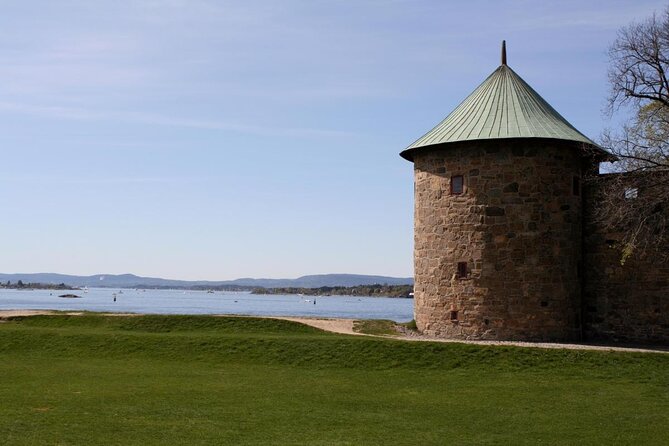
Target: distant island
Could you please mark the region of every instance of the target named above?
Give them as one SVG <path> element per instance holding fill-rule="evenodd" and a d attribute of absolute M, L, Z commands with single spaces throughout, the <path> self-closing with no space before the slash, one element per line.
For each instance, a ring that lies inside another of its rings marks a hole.
<path fill-rule="evenodd" d="M 381 284 L 390 286 L 395 285 L 413 285 L 413 277 L 395 277 L 371 275 L 349 274 L 323 274 L 303 276 L 293 279 L 241 278 L 233 280 L 215 281 L 191 281 L 166 279 L 151 277 L 144 277 L 131 274 L 98 274 L 90 276 L 80 276 L 51 273 L 20 273 L 8 274 L 0 273 L 0 283 L 22 281 L 22 283 L 57 284 L 62 284 L 66 283 L 76 287 L 127 288 L 176 289 L 193 289 L 231 291 L 240 290 L 251 290 L 257 288 L 308 288 L 331 287 L 352 287 L 362 285 L 368 285 Z"/>
<path fill-rule="evenodd" d="M 21 280 L 19 280 L 13 284 L 9 280 L 5 282 L 0 282 L 0 289 L 16 289 L 23 290 L 21 289 L 30 290 L 40 289 L 53 290 L 78 290 L 79 288 L 68 285 L 64 283 L 55 284 L 51 283 L 25 283 Z"/>
<path fill-rule="evenodd" d="M 183 290 L 206 291 L 220 291 L 239 292 L 252 291 L 253 287 L 249 286 L 229 285 L 142 285 L 144 284 L 133 287 L 126 287 L 122 286 L 117 288 L 132 288 L 140 290 Z"/>
<path fill-rule="evenodd" d="M 60 295 L 57 297 L 64 298 L 81 298 L 81 296 L 74 294 L 62 294 L 64 295 Z"/>
<path fill-rule="evenodd" d="M 350 296 L 381 297 L 404 298 L 408 298 L 412 297 L 413 289 L 413 285 L 388 285 L 375 284 L 371 285 L 361 285 L 349 287 L 338 286 L 332 287 L 326 286 L 315 288 L 287 287 L 273 288 L 264 288 L 260 287 L 252 289 L 252 294 L 266 295 L 281 294 L 299 294 L 311 296 L 345 295 Z"/>
<path fill-rule="evenodd" d="M 254 294 L 272 295 L 279 294 L 299 294 L 311 296 L 341 295 L 375 297 L 412 297 L 414 279 L 383 276 L 348 274 L 328 274 L 304 276 L 294 279 L 257 279 L 247 278 L 225 281 L 185 281 L 143 277 L 130 274 L 116 275 L 73 276 L 49 273 L 11 274 L 0 274 L 0 289 L 39 290 L 77 290 L 88 287 L 105 288 L 164 289 L 240 292 L 250 292 Z"/>

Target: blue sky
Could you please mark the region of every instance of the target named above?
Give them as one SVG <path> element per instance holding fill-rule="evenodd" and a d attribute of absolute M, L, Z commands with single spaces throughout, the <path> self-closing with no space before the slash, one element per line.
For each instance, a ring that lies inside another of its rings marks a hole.
<path fill-rule="evenodd" d="M 61 1 L 7 0 L 0 5 L 0 159 L 0 272 L 126 273 L 185 279 L 230 279 L 240 277 L 295 277 L 305 274 L 337 272 L 412 276 L 413 210 L 412 165 L 398 157 L 400 151 L 436 124 L 499 65 L 500 41 L 507 39 L 509 65 L 577 128 L 594 139 L 611 123 L 602 113 L 606 94 L 607 49 L 620 27 L 666 7 L 662 1 L 450 1 L 358 0 L 352 1 L 65 0 Z"/>

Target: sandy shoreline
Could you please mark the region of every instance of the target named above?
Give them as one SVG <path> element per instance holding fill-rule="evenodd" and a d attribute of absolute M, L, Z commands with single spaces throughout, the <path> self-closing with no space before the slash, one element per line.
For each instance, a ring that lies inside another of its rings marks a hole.
<path fill-rule="evenodd" d="M 55 314 L 55 312 L 48 310 L 0 310 L 0 319 L 4 318 L 22 316 L 44 315 L 47 314 Z"/>
<path fill-rule="evenodd" d="M 285 320 L 305 324 L 326 331 L 335 333 L 360 336 L 381 337 L 401 341 L 424 342 L 461 343 L 476 345 L 489 345 L 512 346 L 531 348 L 559 349 L 631 352 L 658 353 L 669 354 L 669 347 L 648 347 L 644 348 L 612 346 L 606 345 L 556 343 L 536 342 L 504 341 L 464 340 L 450 340 L 431 337 L 418 334 L 399 334 L 395 336 L 377 336 L 354 332 L 354 325 L 355 319 L 337 318 L 282 317 L 274 316 L 251 316 L 272 319 Z M 25 316 L 58 314 L 73 315 L 82 315 L 82 312 L 60 312 L 49 310 L 0 310 L 0 322 L 7 318 Z M 140 315 L 135 313 L 99 313 L 111 316 L 125 316 Z M 213 316 L 250 317 L 249 316 L 214 314 Z"/>
<path fill-rule="evenodd" d="M 344 334 L 365 336 L 365 334 L 356 332 L 353 330 L 355 319 L 321 318 L 293 317 L 271 317 L 269 318 L 291 321 L 301 323 L 307 325 L 326 331 L 340 334 Z"/>

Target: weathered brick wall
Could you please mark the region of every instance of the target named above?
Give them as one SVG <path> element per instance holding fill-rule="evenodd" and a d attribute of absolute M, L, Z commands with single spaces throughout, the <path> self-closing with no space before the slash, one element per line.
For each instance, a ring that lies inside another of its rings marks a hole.
<path fill-rule="evenodd" d="M 555 141 L 537 140 L 498 140 L 454 144 L 415 153 L 415 318 L 419 330 L 437 336 L 465 339 L 548 340 L 574 340 L 580 337 L 580 298 L 579 261 L 581 254 L 581 196 L 573 194 L 573 177 L 581 177 L 581 159 L 575 147 Z M 465 190 L 462 195 L 450 195 L 450 180 L 453 175 L 464 175 Z M 467 278 L 461 279 L 456 277 L 457 262 L 468 262 Z"/>
<path fill-rule="evenodd" d="M 588 182 L 585 205 L 585 245 L 584 262 L 585 266 L 584 309 L 585 331 L 586 339 L 605 341 L 639 343 L 669 343 L 669 263 L 666 258 L 651 252 L 642 257 L 635 253 L 621 265 L 621 252 L 615 245 L 622 235 L 614 229 L 604 230 L 595 219 L 593 210 L 597 205 L 599 188 L 615 177 L 606 175 L 601 177 L 598 182 Z M 656 246 L 657 254 L 669 252 L 669 246 Z"/>

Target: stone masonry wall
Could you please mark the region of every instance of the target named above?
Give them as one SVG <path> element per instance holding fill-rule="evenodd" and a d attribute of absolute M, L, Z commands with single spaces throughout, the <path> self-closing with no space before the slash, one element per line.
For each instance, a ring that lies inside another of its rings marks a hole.
<path fill-rule="evenodd" d="M 585 256 L 584 316 L 586 339 L 613 342 L 669 344 L 669 262 L 666 258 L 651 252 L 642 257 L 635 253 L 621 265 L 621 251 L 615 245 L 621 234 L 614 229 L 606 231 L 595 221 L 593 209 L 597 206 L 599 189 L 607 181 L 616 179 L 611 175 L 605 175 L 586 189 L 585 236 Z M 656 246 L 657 254 L 669 252 L 669 246 Z M 639 194 L 643 194 L 643 188 L 639 188 Z M 665 206 L 665 213 L 669 211 Z"/>
<path fill-rule="evenodd" d="M 581 291 L 579 272 L 581 249 L 581 195 L 574 193 L 574 181 L 580 181 L 582 169 L 578 148 L 558 141 L 532 139 L 483 141 L 447 145 L 430 150 L 422 149 L 414 154 L 415 176 L 415 317 L 418 328 L 425 333 L 448 338 L 526 340 L 576 340 L 580 337 Z M 450 194 L 451 178 L 454 174 L 464 176 L 464 194 Z M 466 278 L 457 278 L 458 262 L 467 262 Z"/>

